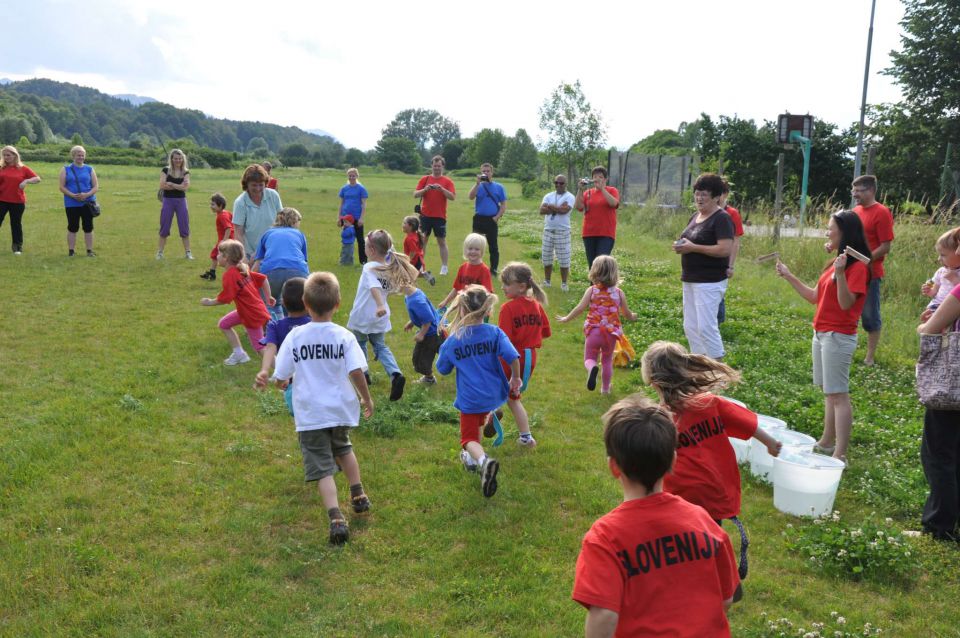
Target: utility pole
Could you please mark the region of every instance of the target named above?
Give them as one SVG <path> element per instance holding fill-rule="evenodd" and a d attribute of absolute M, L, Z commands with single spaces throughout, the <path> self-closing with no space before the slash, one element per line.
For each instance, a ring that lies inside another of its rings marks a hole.
<path fill-rule="evenodd" d="M 876 0 L 872 0 L 868 37 L 863 85 L 858 137 L 857 148 L 855 157 L 854 180 L 861 175 L 861 163 L 863 148 L 863 135 L 868 84 L 871 54 Z"/>

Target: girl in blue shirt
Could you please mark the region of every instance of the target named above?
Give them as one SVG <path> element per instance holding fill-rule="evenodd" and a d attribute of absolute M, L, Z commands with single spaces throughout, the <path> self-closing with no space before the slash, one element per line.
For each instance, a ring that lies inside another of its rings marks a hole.
<path fill-rule="evenodd" d="M 456 367 L 456 398 L 453 405 L 460 411 L 460 426 L 461 460 L 468 471 L 475 471 L 479 467 L 483 496 L 490 497 L 496 493 L 499 464 L 495 458 L 487 456 L 481 443 L 480 433 L 488 414 L 501 406 L 507 399 L 511 391 L 518 392 L 522 383 L 518 353 L 507 336 L 499 327 L 483 322 L 490 316 L 498 298 L 480 285 L 473 284 L 460 291 L 444 317 L 449 320 L 449 335 L 441 347 L 436 367 L 440 374 L 447 375 Z M 501 358 L 511 367 L 511 379 L 507 381 L 500 363 Z"/>

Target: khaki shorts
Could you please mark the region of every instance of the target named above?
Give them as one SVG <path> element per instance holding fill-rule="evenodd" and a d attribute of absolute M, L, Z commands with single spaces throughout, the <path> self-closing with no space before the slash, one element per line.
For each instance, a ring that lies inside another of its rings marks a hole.
<path fill-rule="evenodd" d="M 299 432 L 298 434 L 303 460 L 306 482 L 314 481 L 334 475 L 339 469 L 336 463 L 335 458 L 344 456 L 352 452 L 352 445 L 349 436 L 350 426 L 340 426 L 338 427 L 326 428 Z"/>
<path fill-rule="evenodd" d="M 849 393 L 849 372 L 853 356 L 857 346 L 857 336 L 834 332 L 815 332 L 812 341 L 813 371 L 813 385 L 820 386 L 825 394 Z"/>

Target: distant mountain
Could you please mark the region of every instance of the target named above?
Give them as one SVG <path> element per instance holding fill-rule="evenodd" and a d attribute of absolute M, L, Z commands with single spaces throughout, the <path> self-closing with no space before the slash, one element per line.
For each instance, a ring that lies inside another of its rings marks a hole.
<path fill-rule="evenodd" d="M 115 94 L 111 97 L 127 101 L 136 106 L 152 102 L 156 102 L 159 100 L 149 97 L 132 94 Z"/>
<path fill-rule="evenodd" d="M 322 129 L 304 129 L 308 132 L 320 136 L 330 137 L 331 138 L 338 141 L 335 135 L 326 131 Z"/>
<path fill-rule="evenodd" d="M 0 85 L 4 85 L 9 84 L 13 81 L 7 78 L 0 78 Z"/>
<path fill-rule="evenodd" d="M 262 148 L 264 140 L 270 151 L 276 152 L 293 143 L 302 143 L 310 150 L 335 145 L 343 152 L 342 145 L 319 135 L 294 127 L 260 122 L 238 121 L 210 117 L 197 110 L 178 108 L 162 102 L 138 96 L 110 96 L 92 88 L 44 79 L 11 82 L 0 87 L 0 113 L 5 124 L 0 129 L 1 143 L 15 143 L 22 135 L 39 144 L 56 138 L 69 139 L 78 133 L 86 145 L 128 146 L 131 141 L 145 138 L 164 141 L 191 137 L 198 145 L 231 152 L 245 152 L 252 148 Z M 131 97 L 144 101 L 135 103 Z"/>

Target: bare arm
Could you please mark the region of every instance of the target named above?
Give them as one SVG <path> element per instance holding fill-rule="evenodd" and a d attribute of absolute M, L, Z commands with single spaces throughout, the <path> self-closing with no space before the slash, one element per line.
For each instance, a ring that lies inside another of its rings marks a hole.
<path fill-rule="evenodd" d="M 371 295 L 376 304 L 376 316 L 381 317 L 386 314 L 387 310 L 382 289 L 375 287 L 370 288 Z"/>
<path fill-rule="evenodd" d="M 937 334 L 941 333 L 950 327 L 960 316 L 960 301 L 951 294 L 946 297 L 943 302 L 926 322 L 920 324 L 916 331 L 921 334 Z"/>
<path fill-rule="evenodd" d="M 572 309 L 566 316 L 557 316 L 557 320 L 562 323 L 566 322 L 577 316 L 585 310 L 589 306 L 591 293 L 591 288 L 587 288 L 583 296 L 577 306 Z"/>
<path fill-rule="evenodd" d="M 265 276 L 263 282 L 261 286 L 261 290 L 263 293 L 268 304 L 272 306 L 276 304 L 276 299 L 272 295 L 268 277 L 267 279 Z"/>
<path fill-rule="evenodd" d="M 21 182 L 19 186 L 20 190 L 24 190 L 25 186 L 29 184 L 38 184 L 42 179 L 38 176 L 33 176 L 35 177 L 25 179 Z"/>
<path fill-rule="evenodd" d="M 493 217 L 494 221 L 498 221 L 504 214 L 506 210 L 506 200 L 500 202 L 499 207 L 498 213 Z"/>
<path fill-rule="evenodd" d="M 611 193 L 605 187 L 599 190 L 611 208 L 617 208 L 619 205 L 619 200 Z"/>
<path fill-rule="evenodd" d="M 778 275 L 785 279 L 795 290 L 800 296 L 812 304 L 816 304 L 817 300 L 817 293 L 815 289 L 805 285 L 795 276 L 791 273 L 785 264 L 778 260 L 776 266 Z"/>
<path fill-rule="evenodd" d="M 735 236 L 731 247 L 731 251 L 729 255 L 729 263 L 727 271 L 727 277 L 733 277 L 734 266 L 739 252 L 741 241 L 741 236 Z"/>
<path fill-rule="evenodd" d="M 771 456 L 778 456 L 782 447 L 782 443 L 778 441 L 764 430 L 758 427 L 753 437 L 766 446 L 768 451 Z"/>
<path fill-rule="evenodd" d="M 356 221 L 361 221 L 364 217 L 366 210 L 367 198 L 362 198 L 361 201 L 361 206 L 360 219 Z"/>
<path fill-rule="evenodd" d="M 578 190 L 575 199 L 575 203 L 574 207 L 579 211 L 584 211 L 584 193 L 582 187 L 578 187 Z"/>
<path fill-rule="evenodd" d="M 476 198 L 477 193 L 480 183 L 479 178 L 468 193 L 468 199 L 472 201 Z"/>
<path fill-rule="evenodd" d="M 621 314 L 633 321 L 637 321 L 637 315 L 629 310 L 626 296 L 621 292 L 621 305 L 619 309 L 620 314 Z"/>
<path fill-rule="evenodd" d="M 84 194 L 83 200 L 93 196 L 99 191 L 99 183 L 97 175 L 94 169 L 91 168 L 91 190 Z"/>
<path fill-rule="evenodd" d="M 365 378 L 362 369 L 358 368 L 349 372 L 349 376 L 354 386 L 359 393 L 364 415 L 367 419 L 373 416 L 374 410 L 374 404 Z"/>
<path fill-rule="evenodd" d="M 887 241 L 881 243 L 877 248 L 871 251 L 871 255 L 873 260 L 878 260 L 886 256 L 890 252 L 892 241 Z"/>
<path fill-rule="evenodd" d="M 261 352 L 262 356 L 262 361 L 261 368 L 255 378 L 254 387 L 257 389 L 265 389 L 269 378 L 269 374 L 275 363 L 277 351 L 277 345 L 272 343 L 268 343 Z"/>
<path fill-rule="evenodd" d="M 585 638 L 611 638 L 615 633 L 619 617 L 618 613 L 611 610 L 595 606 L 591 606 L 588 612 L 585 623 Z"/>
<path fill-rule="evenodd" d="M 458 291 L 452 288 L 450 291 L 440 304 L 439 307 L 446 308 L 451 303 L 458 293 Z"/>
<path fill-rule="evenodd" d="M 719 239 L 715 245 L 700 245 L 683 238 L 680 243 L 673 246 L 674 251 L 679 254 L 693 253 L 693 252 L 719 258 L 727 257 L 731 254 L 733 242 L 733 239 Z"/>

